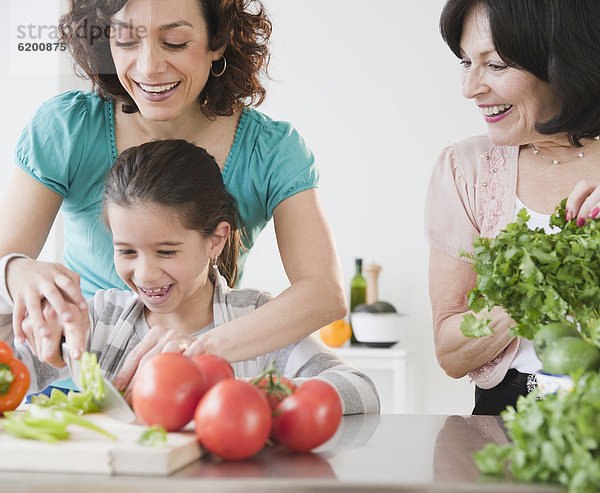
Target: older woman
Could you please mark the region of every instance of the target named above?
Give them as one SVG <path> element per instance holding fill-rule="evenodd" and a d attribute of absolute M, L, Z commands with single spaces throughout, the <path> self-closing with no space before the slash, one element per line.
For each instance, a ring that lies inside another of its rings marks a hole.
<path fill-rule="evenodd" d="M 476 282 L 476 273 L 460 254 L 461 249 L 471 252 L 474 237 L 494 237 L 525 206 L 531 218 L 529 225 L 548 228 L 549 217 L 561 200 L 567 196 L 567 216 L 581 225 L 600 216 L 600 47 L 600 14 L 595 1 L 580 1 L 574 10 L 569 2 L 521 0 L 449 0 L 443 10 L 440 22 L 442 36 L 462 65 L 462 94 L 474 102 L 487 125 L 487 135 L 470 138 L 444 149 L 435 167 L 429 187 L 426 210 L 426 230 L 430 245 L 430 295 L 433 313 L 436 354 L 441 367 L 452 377 L 461 378 L 467 374 L 476 382 L 474 414 L 497 414 L 531 388 L 533 374 L 542 368 L 530 340 L 511 338 L 509 328 L 515 324 L 502 308 L 496 307 L 491 313 L 494 335 L 479 339 L 468 339 L 461 334 L 460 326 L 463 316 L 468 310 L 466 295 Z"/>
<path fill-rule="evenodd" d="M 104 180 L 117 155 L 127 148 L 156 139 L 179 138 L 206 148 L 219 164 L 228 190 L 237 199 L 246 240 L 238 267 L 241 272 L 245 255 L 265 225 L 273 216 L 279 249 L 291 286 L 266 306 L 197 338 L 185 353 L 211 352 L 236 362 L 291 344 L 346 313 L 342 275 L 332 236 L 317 195 L 318 175 L 312 154 L 291 124 L 275 121 L 248 106 L 261 103 L 266 94 L 259 77 L 266 67 L 271 26 L 259 1 L 236 0 L 71 0 L 68 13 L 60 19 L 61 33 L 80 69 L 91 79 L 94 92 L 70 91 L 45 102 L 25 129 L 15 151 L 16 167 L 0 203 L 3 211 L 0 233 L 0 255 L 18 252 L 36 258 L 61 206 L 64 215 L 66 240 L 63 265 L 18 258 L 7 263 L 7 288 L 14 302 L 14 328 L 16 337 L 27 340 L 41 360 L 57 365 L 63 364 L 57 347 L 63 326 L 76 354 L 82 349 L 87 327 L 70 327 L 74 311 L 84 309 L 84 298 L 101 288 L 125 287 L 114 270 L 111 238 L 99 219 Z M 125 364 L 120 379 L 128 382 L 145 352 L 161 350 L 164 328 L 153 328 Z M 21 321 L 27 313 L 35 330 L 23 329 Z M 56 314 L 63 323 L 53 323 Z"/>

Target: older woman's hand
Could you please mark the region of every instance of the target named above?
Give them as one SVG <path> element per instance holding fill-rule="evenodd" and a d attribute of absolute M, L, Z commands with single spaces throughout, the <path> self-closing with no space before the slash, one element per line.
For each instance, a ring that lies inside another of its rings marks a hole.
<path fill-rule="evenodd" d="M 566 204 L 566 220 L 572 220 L 577 218 L 577 224 L 581 226 L 589 219 L 600 219 L 600 181 L 587 179 L 578 181 L 569 195 Z"/>

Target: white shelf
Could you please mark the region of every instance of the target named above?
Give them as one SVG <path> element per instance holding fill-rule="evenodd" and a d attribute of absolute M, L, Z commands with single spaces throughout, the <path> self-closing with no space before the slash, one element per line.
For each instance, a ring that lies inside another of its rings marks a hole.
<path fill-rule="evenodd" d="M 378 348 L 360 345 L 344 346 L 336 348 L 331 348 L 338 354 L 344 358 L 351 357 L 358 357 L 363 358 L 368 357 L 372 357 L 388 359 L 395 358 L 406 358 L 408 354 L 407 350 L 402 348 L 398 342 L 395 345 L 388 348 Z"/>
<path fill-rule="evenodd" d="M 336 348 L 330 348 L 350 364 L 365 372 L 374 382 L 380 395 L 382 413 L 407 413 L 406 397 L 407 377 L 407 362 L 409 355 L 408 351 L 397 344 L 389 348 L 374 348 L 366 346 L 355 346 Z"/>

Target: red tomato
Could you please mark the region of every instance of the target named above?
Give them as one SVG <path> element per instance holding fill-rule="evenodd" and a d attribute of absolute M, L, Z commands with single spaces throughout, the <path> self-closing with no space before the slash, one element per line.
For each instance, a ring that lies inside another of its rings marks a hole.
<path fill-rule="evenodd" d="M 208 391 L 198 404 L 194 417 L 196 434 L 201 444 L 210 452 L 224 459 L 235 460 L 243 459 L 253 455 L 263 447 L 270 433 L 272 421 L 270 408 L 263 393 L 249 382 L 235 379 L 228 379 L 218 383 Z"/>
<path fill-rule="evenodd" d="M 212 354 L 200 354 L 194 356 L 191 358 L 203 371 L 206 378 L 207 388 L 208 390 L 217 383 L 225 379 L 234 378 L 234 372 L 232 366 L 224 359 Z"/>
<path fill-rule="evenodd" d="M 334 435 L 341 421 L 342 413 L 342 405 L 340 397 L 333 386 L 323 380 L 313 379 L 305 382 L 290 396 L 281 401 L 273 413 L 273 435 L 276 440 L 294 450 L 299 451 L 308 451 L 322 444 Z"/>
<path fill-rule="evenodd" d="M 167 431 L 175 431 L 184 427 L 193 417 L 196 406 L 207 389 L 206 382 L 203 372 L 190 358 L 177 353 L 161 353 L 150 358 L 140 370 L 133 383 L 132 394 L 132 403 L 134 412 L 139 419 L 149 426 L 156 424 L 162 425 Z"/>
<path fill-rule="evenodd" d="M 271 383 L 271 376 L 268 375 L 261 378 L 259 382 L 254 384 L 263 391 L 271 408 L 274 410 L 275 408 L 282 400 L 290 395 L 296 390 L 297 386 L 293 381 L 280 375 L 272 375 L 273 380 Z"/>

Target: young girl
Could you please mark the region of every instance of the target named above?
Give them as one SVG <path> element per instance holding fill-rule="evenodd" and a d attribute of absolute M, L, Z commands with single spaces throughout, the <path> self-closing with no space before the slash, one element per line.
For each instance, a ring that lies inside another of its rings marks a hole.
<path fill-rule="evenodd" d="M 254 289 L 232 289 L 237 277 L 237 258 L 240 241 L 235 200 L 226 190 L 217 163 L 205 150 L 183 140 L 152 141 L 126 150 L 119 156 L 107 177 L 103 208 L 104 219 L 113 236 L 115 268 L 118 274 L 131 290 L 112 289 L 99 291 L 88 301 L 90 329 L 85 348 L 96 355 L 107 379 L 114 379 L 117 389 L 123 389 L 131 374 L 151 355 L 163 349 L 183 352 L 194 336 L 251 312 L 271 299 L 268 293 Z M 280 350 L 232 364 L 236 377 L 255 377 L 266 369 L 273 360 L 281 373 L 288 378 L 299 379 L 318 376 L 332 384 L 340 393 L 345 414 L 379 412 L 379 398 L 372 381 L 363 373 L 347 365 L 312 335 Z M 34 338 L 26 345 L 16 344 L 15 352 L 28 366 L 32 374 L 31 393 L 40 390 L 55 381 L 69 376 L 66 367 L 56 368 L 37 359 L 29 346 L 37 344 Z M 122 367 L 130 351 L 134 356 L 130 368 Z M 2 335 L 9 344 L 13 342 L 12 333 L 6 329 Z M 10 298 L 4 288 L 4 297 L 10 305 Z M 49 309 L 46 316 L 57 316 Z M 259 330 L 255 337 L 264 337 Z"/>

